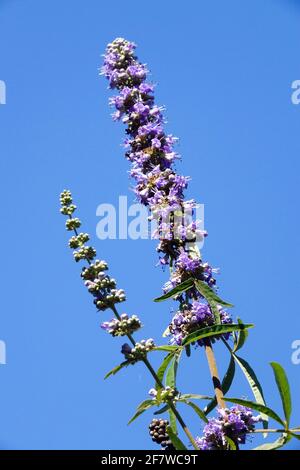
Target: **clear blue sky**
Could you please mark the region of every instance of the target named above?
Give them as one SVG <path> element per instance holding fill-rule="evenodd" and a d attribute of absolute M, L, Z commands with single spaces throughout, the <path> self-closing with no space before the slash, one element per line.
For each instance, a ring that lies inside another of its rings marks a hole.
<path fill-rule="evenodd" d="M 300 337 L 299 306 L 299 136 L 300 106 L 291 104 L 291 83 L 300 78 L 299 41 L 300 4 L 297 0 L 205 1 L 176 2 L 164 1 L 140 2 L 59 0 L 0 0 L 0 40 L 1 58 L 0 77 L 7 85 L 7 105 L 0 105 L 1 153 L 0 191 L 1 211 L 1 299 L 0 338 L 7 344 L 7 365 L 0 367 L 0 447 L 4 449 L 133 449 L 154 448 L 147 434 L 150 412 L 128 427 L 125 423 L 153 384 L 141 364 L 104 382 L 104 374 L 120 361 L 119 347 L 122 341 L 114 340 L 99 329 L 100 320 L 110 318 L 110 313 L 98 315 L 79 278 L 79 269 L 68 250 L 64 221 L 58 210 L 58 194 L 66 187 L 72 189 L 86 230 L 91 233 L 100 256 L 108 260 L 112 274 L 127 292 L 128 300 L 121 310 L 141 315 L 145 326 L 142 336 L 159 338 L 169 320 L 172 303 L 154 304 L 151 299 L 159 294 L 166 275 L 156 266 L 155 242 L 151 241 L 100 241 L 96 239 L 96 207 L 103 202 L 116 203 L 120 194 L 134 198 L 129 190 L 128 169 L 120 144 L 124 134 L 123 126 L 111 123 L 106 82 L 97 74 L 106 44 L 119 35 L 137 42 L 140 59 L 148 63 L 157 86 L 157 102 L 167 106 L 168 130 L 181 138 L 179 150 L 183 157 L 178 170 L 193 177 L 188 195 L 205 204 L 205 222 L 209 235 L 204 248 L 205 259 L 222 270 L 218 280 L 221 295 L 236 305 L 234 314 L 256 324 L 242 355 L 252 363 L 263 383 L 268 404 L 280 409 L 268 361 L 277 360 L 287 369 L 294 398 L 294 424 L 300 424 L 300 367 L 291 363 L 291 343 Z M 179 381 L 185 392 L 212 393 L 203 354 L 200 350 L 180 368 Z M 239 373 L 231 394 L 252 398 L 244 378 Z M 201 430 L 195 417 L 187 412 L 186 418 L 195 434 Z M 227 352 L 216 347 L 222 372 L 228 360 Z"/>

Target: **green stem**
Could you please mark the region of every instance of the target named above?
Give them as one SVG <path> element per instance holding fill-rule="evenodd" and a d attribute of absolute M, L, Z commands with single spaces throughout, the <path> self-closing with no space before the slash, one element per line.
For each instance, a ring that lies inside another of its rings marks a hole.
<path fill-rule="evenodd" d="M 172 400 L 167 400 L 167 403 L 172 411 L 176 417 L 183 430 L 191 443 L 194 449 L 199 450 L 197 445 L 189 429 L 178 411 L 175 406 Z M 146 366 L 156 382 L 160 388 L 165 388 L 162 382 L 157 375 L 150 362 L 146 357 L 143 361 Z M 118 320 L 122 319 L 121 318 L 114 305 L 110 307 L 113 312 Z M 135 346 L 136 342 L 131 334 L 127 334 L 129 341 Z"/>
<path fill-rule="evenodd" d="M 182 428 L 192 445 L 194 449 L 199 450 L 197 445 L 189 429 L 178 411 L 175 406 L 172 400 L 168 400 L 167 403 L 173 412 L 176 417 Z M 146 366 L 160 388 L 164 388 L 164 386 L 150 363 L 146 357 L 143 361 Z M 120 316 L 114 305 L 111 305 L 111 309 L 116 317 L 119 321 L 122 320 Z M 127 334 L 127 337 L 134 347 L 136 342 L 131 334 Z M 75 228 L 73 230 L 76 236 L 78 236 L 78 232 Z M 89 265 L 91 264 L 90 260 L 86 259 Z M 68 217 L 71 218 L 71 216 Z"/>

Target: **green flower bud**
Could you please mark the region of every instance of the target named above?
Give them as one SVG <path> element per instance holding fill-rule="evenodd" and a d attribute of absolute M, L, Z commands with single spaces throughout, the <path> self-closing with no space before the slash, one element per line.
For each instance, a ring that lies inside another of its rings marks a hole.
<path fill-rule="evenodd" d="M 66 220 L 66 229 L 69 231 L 75 230 L 81 226 L 81 222 L 79 218 L 71 218 Z"/>
<path fill-rule="evenodd" d="M 71 216 L 76 209 L 77 208 L 74 204 L 70 204 L 69 206 L 64 205 L 60 210 L 60 212 L 64 215 Z"/>
<path fill-rule="evenodd" d="M 72 196 L 70 191 L 68 190 L 64 190 L 60 195 L 60 202 L 62 206 L 69 206 L 72 202 Z"/>

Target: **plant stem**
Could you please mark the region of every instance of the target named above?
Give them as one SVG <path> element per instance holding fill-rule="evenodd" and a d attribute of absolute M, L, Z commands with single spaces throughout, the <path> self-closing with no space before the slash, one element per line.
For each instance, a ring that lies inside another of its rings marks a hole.
<path fill-rule="evenodd" d="M 167 403 L 173 412 L 176 417 L 182 428 L 192 445 L 194 449 L 199 450 L 197 445 L 189 429 L 178 411 L 175 406 L 172 400 L 168 400 Z M 160 388 L 164 388 L 164 386 L 150 363 L 146 357 L 143 361 L 146 366 Z M 116 317 L 120 322 L 121 318 L 117 310 L 114 305 L 111 305 L 111 309 Z M 134 347 L 136 342 L 131 334 L 126 335 Z M 76 236 L 78 236 L 78 233 L 75 227 L 73 230 Z M 89 265 L 91 265 L 90 259 L 85 258 Z M 71 218 L 71 216 L 68 217 Z"/>
<path fill-rule="evenodd" d="M 215 357 L 211 342 L 208 338 L 204 340 L 205 344 L 205 350 L 207 359 L 214 388 L 215 392 L 216 399 L 218 404 L 221 408 L 225 408 L 224 397 L 221 384 L 219 377 L 216 360 Z"/>
<path fill-rule="evenodd" d="M 191 443 L 194 449 L 199 450 L 197 445 L 189 429 L 177 409 L 172 400 L 168 400 L 167 403 L 172 411 L 176 417 L 183 430 Z M 146 357 L 143 361 L 146 366 L 153 377 L 155 381 L 159 386 L 161 388 L 165 388 L 162 382 L 157 375 L 150 362 Z M 111 309 L 119 321 L 121 318 L 114 305 L 112 305 Z M 136 342 L 131 334 L 128 334 L 127 336 L 130 342 L 135 346 Z"/>

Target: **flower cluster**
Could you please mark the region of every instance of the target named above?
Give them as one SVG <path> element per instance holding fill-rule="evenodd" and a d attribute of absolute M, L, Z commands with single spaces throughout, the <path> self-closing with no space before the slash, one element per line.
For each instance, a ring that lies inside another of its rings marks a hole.
<path fill-rule="evenodd" d="M 146 358 L 148 352 L 152 350 L 155 346 L 154 340 L 152 338 L 138 342 L 132 347 L 128 344 L 126 343 L 122 346 L 121 353 L 124 354 L 126 360 L 133 364 Z"/>
<path fill-rule="evenodd" d="M 240 405 L 237 405 L 230 408 L 218 409 L 218 418 L 211 418 L 204 428 L 203 432 L 204 436 L 196 438 L 196 442 L 200 450 L 229 450 L 229 444 L 227 438 L 233 442 L 238 450 L 240 444 L 245 444 L 247 434 L 253 432 L 256 424 L 261 420 L 261 416 L 253 416 L 252 412 L 250 409 Z"/>
<path fill-rule="evenodd" d="M 172 269 L 171 279 L 166 284 L 163 290 L 168 291 L 191 276 L 207 283 L 210 287 L 215 285 L 214 271 L 210 265 L 203 262 L 196 244 L 201 239 L 206 236 L 206 232 L 199 230 L 199 221 L 194 220 L 194 212 L 197 205 L 194 200 L 185 200 L 183 191 L 187 188 L 190 178 L 178 174 L 173 167 L 178 155 L 173 148 L 178 139 L 164 131 L 163 108 L 155 104 L 154 97 L 154 86 L 147 78 L 148 71 L 146 65 L 139 62 L 135 54 L 135 44 L 124 39 L 118 38 L 107 46 L 102 73 L 108 79 L 110 88 L 118 90 L 119 94 L 110 98 L 110 104 L 116 108 L 113 117 L 116 121 L 121 119 L 126 126 L 127 137 L 125 141 L 126 156 L 132 165 L 130 173 L 136 184 L 134 190 L 138 200 L 150 209 L 150 218 L 157 221 L 157 235 L 159 242 L 157 249 L 160 256 L 160 262 L 163 266 L 169 264 Z M 196 300 L 203 299 L 202 295 L 194 289 L 185 292 L 185 297 Z M 178 301 L 184 302 L 183 296 L 179 296 Z"/>
<path fill-rule="evenodd" d="M 114 318 L 108 322 L 102 322 L 101 328 L 105 330 L 113 336 L 124 336 L 133 333 L 142 327 L 141 323 L 139 319 L 135 314 L 130 317 L 125 313 L 121 315 L 120 320 Z"/>
<path fill-rule="evenodd" d="M 161 447 L 167 451 L 174 451 L 175 449 L 170 439 L 167 430 L 168 425 L 169 427 L 169 421 L 162 419 L 153 419 L 150 424 L 149 427 L 149 433 L 152 439 L 152 441 L 160 445 L 161 445 Z"/>
<path fill-rule="evenodd" d="M 73 214 L 77 207 L 73 204 L 71 192 L 65 189 L 60 195 L 61 211 L 62 214 L 68 216 L 66 223 L 66 229 L 75 233 L 70 239 L 69 244 L 70 248 L 75 249 L 73 255 L 76 262 L 85 261 L 89 264 L 83 267 L 81 275 L 89 292 L 93 295 L 95 304 L 98 310 L 102 311 L 113 306 L 117 303 L 125 301 L 125 292 L 121 289 L 116 289 L 116 281 L 109 276 L 104 272 L 108 269 L 107 262 L 100 260 L 95 260 L 96 256 L 96 251 L 93 247 L 85 245 L 89 240 L 89 234 L 77 231 L 81 227 L 81 222 L 79 218 L 74 218 Z"/>
<path fill-rule="evenodd" d="M 169 334 L 171 334 L 171 344 L 181 345 L 185 337 L 191 333 L 202 328 L 208 327 L 214 324 L 215 320 L 211 309 L 207 303 L 196 301 L 194 301 L 190 304 L 183 304 L 181 310 L 176 312 L 169 326 Z M 222 324 L 227 324 L 232 323 L 232 319 L 224 308 L 218 307 L 219 312 Z M 200 340 L 196 343 L 200 346 L 204 344 L 202 340 Z M 216 336 L 212 341 L 220 338 L 220 336 Z M 228 339 L 228 335 L 223 335 L 223 337 Z"/>

